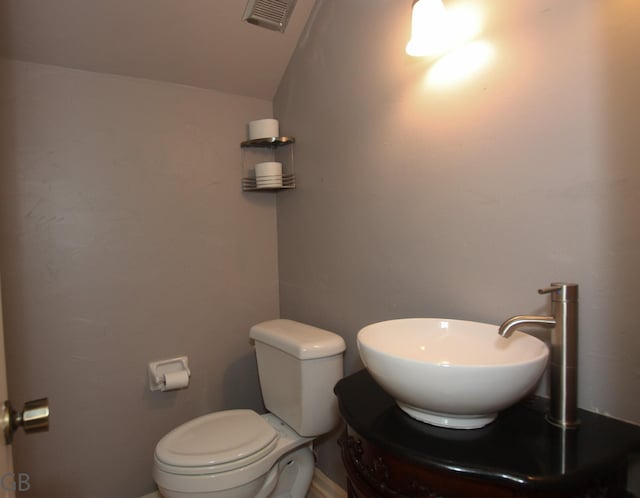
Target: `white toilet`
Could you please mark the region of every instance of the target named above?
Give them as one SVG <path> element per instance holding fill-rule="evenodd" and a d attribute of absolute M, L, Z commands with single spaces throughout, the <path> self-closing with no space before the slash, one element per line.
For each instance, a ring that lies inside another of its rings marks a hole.
<path fill-rule="evenodd" d="M 279 319 L 254 325 L 249 332 L 255 343 L 260 383 L 265 406 L 271 413 L 260 415 L 251 410 L 230 410 L 212 413 L 187 422 L 164 436 L 156 446 L 153 477 L 164 498 L 304 498 L 311 483 L 315 464 L 312 449 L 313 439 L 332 430 L 340 420 L 333 388 L 343 374 L 344 339 L 334 333 L 294 321 Z"/>

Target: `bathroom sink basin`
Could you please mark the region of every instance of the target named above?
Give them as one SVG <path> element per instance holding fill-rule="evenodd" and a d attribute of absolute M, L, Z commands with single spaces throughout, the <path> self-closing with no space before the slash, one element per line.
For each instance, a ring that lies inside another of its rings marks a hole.
<path fill-rule="evenodd" d="M 372 324 L 360 330 L 357 339 L 360 356 L 366 368 L 381 387 L 394 398 L 398 406 L 414 419 L 437 426 L 461 429 L 472 429 L 485 426 L 495 419 L 499 411 L 517 402 L 534 388 L 545 369 L 549 354 L 548 345 L 533 336 L 517 331 L 508 340 L 498 335 L 498 326 L 470 321 L 428 318 L 413 318 L 386 321 Z"/>

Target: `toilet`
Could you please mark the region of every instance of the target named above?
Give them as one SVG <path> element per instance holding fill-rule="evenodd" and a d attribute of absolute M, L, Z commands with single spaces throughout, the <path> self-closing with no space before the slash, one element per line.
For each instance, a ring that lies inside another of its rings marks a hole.
<path fill-rule="evenodd" d="M 310 486 L 315 465 L 312 443 L 315 438 L 334 429 L 340 420 L 333 388 L 343 374 L 344 340 L 337 334 L 292 320 L 278 319 L 260 323 L 251 327 L 249 334 L 255 345 L 260 385 L 265 405 L 269 413 L 261 415 L 251 410 L 241 409 L 216 412 L 193 419 L 168 433 L 157 444 L 154 458 L 153 477 L 164 498 L 304 498 Z"/>

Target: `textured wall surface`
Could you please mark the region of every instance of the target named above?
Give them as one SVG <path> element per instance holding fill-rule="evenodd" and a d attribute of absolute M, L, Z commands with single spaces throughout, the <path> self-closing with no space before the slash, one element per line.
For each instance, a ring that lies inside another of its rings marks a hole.
<path fill-rule="evenodd" d="M 261 408 L 253 354 L 246 338 L 249 325 L 278 315 L 278 268 L 281 315 L 339 332 L 348 342 L 347 373 L 361 368 L 355 342 L 357 330 L 369 322 L 405 316 L 445 316 L 498 323 L 512 314 L 543 312 L 549 304 L 535 290 L 557 279 L 580 283 L 580 406 L 640 424 L 638 395 L 640 339 L 632 312 L 639 299 L 640 147 L 636 137 L 640 124 L 640 5 L 632 0 L 519 0 L 468 1 L 484 14 L 485 24 L 479 39 L 492 56 L 465 79 L 444 83 L 435 77 L 447 73 L 447 63 L 406 57 L 410 3 L 393 0 L 319 0 L 274 102 L 282 127 L 296 137 L 297 190 L 278 194 L 277 233 L 274 197 L 239 192 L 240 142 L 246 121 L 272 114 L 269 102 L 161 83 L 20 63 L 0 66 L 0 262 L 10 391 L 14 404 L 49 395 L 53 412 L 51 433 L 15 438 L 16 471 L 30 472 L 33 498 L 137 497 L 152 491 L 151 462 L 155 441 L 175 425 L 208 411 L 239 406 Z M 194 372 L 187 391 L 152 395 L 145 386 L 147 361 L 187 353 Z M 319 445 L 319 466 L 335 480 L 343 479 L 337 447 L 331 436 Z"/>
<path fill-rule="evenodd" d="M 640 146 L 636 135 L 640 125 L 640 3 L 629 0 L 465 1 L 483 14 L 484 28 L 475 40 L 488 59 L 468 58 L 461 68 L 477 72 L 455 79 L 456 58 L 410 59 L 403 50 L 409 36 L 410 2 L 319 0 L 273 104 L 277 118 L 297 136 L 296 153 L 297 190 L 278 195 L 278 219 L 281 315 L 337 331 L 348 341 L 347 373 L 360 369 L 355 335 L 364 324 L 399 317 L 448 317 L 499 323 L 511 315 L 544 312 L 549 302 L 535 291 L 553 281 L 573 281 L 580 284 L 579 405 L 640 424 L 639 368 L 640 336 L 633 312 L 640 299 L 640 167 Z M 334 477 L 340 476 L 338 451 L 332 440 L 320 447 L 320 467 Z"/>
<path fill-rule="evenodd" d="M 16 471 L 30 473 L 31 492 L 24 495 L 47 498 L 138 497 L 154 490 L 151 471 L 154 446 L 162 435 L 190 418 L 223 408 L 262 408 L 253 351 L 247 339 L 250 324 L 278 316 L 275 196 L 243 195 L 240 190 L 240 141 L 244 139 L 246 121 L 271 115 L 272 103 L 188 87 L 24 63 L 9 63 L 1 65 L 0 102 L 0 227 L 5 329 L 10 392 L 15 406 L 35 397 L 48 396 L 51 404 L 51 432 L 27 437 L 19 432 L 14 445 Z M 192 373 L 190 389 L 166 393 L 150 393 L 147 387 L 147 361 L 188 354 Z"/>

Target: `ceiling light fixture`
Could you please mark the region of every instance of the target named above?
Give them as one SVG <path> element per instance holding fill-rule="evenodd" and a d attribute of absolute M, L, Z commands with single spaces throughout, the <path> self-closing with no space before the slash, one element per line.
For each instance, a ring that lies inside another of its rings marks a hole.
<path fill-rule="evenodd" d="M 412 8 L 411 38 L 406 47 L 407 54 L 414 56 L 429 56 L 436 55 L 445 51 L 448 47 L 449 37 L 447 31 L 448 18 L 447 17 L 447 12 L 441 0 L 414 0 Z"/>

